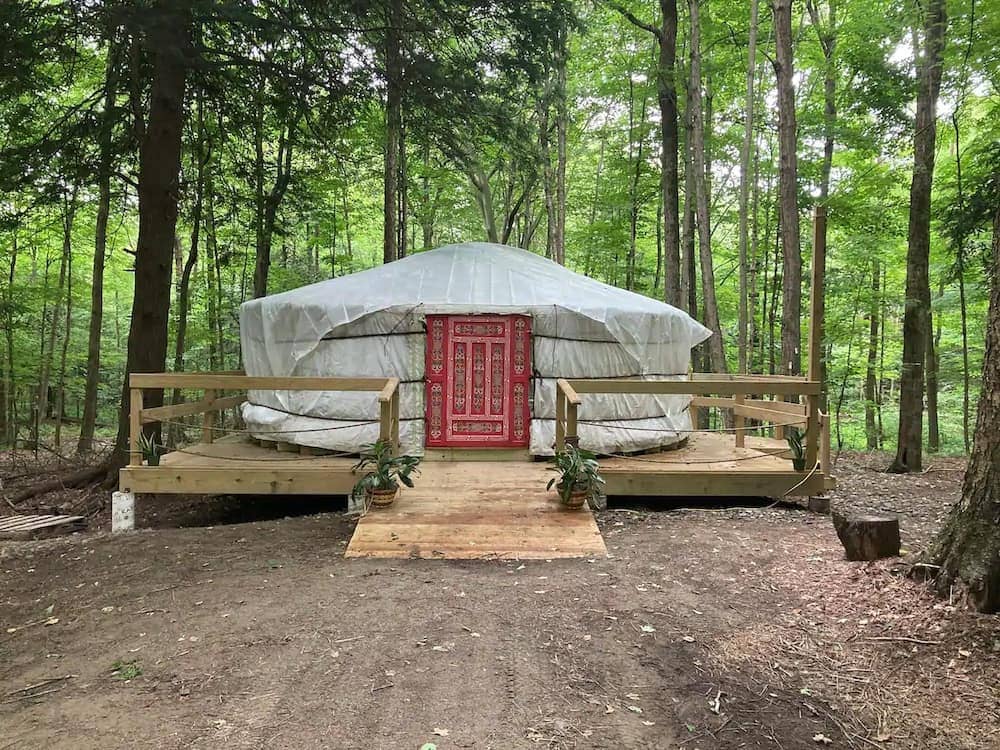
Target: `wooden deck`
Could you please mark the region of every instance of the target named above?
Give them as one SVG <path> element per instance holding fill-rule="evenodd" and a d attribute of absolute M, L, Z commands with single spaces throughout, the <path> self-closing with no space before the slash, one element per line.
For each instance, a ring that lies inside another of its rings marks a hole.
<path fill-rule="evenodd" d="M 403 488 L 393 506 L 386 509 L 373 509 L 360 519 L 346 552 L 347 557 L 449 559 L 545 559 L 607 556 L 605 544 L 589 509 L 571 510 L 563 507 L 545 486 L 551 474 L 544 463 L 515 462 L 450 463 L 435 461 L 423 463 L 415 488 Z"/>
<path fill-rule="evenodd" d="M 677 449 L 625 458 L 601 458 L 600 463 L 608 495 L 631 496 L 746 496 L 759 497 L 806 496 L 819 494 L 835 486 L 834 479 L 819 472 L 795 472 L 786 456 L 787 446 L 783 440 L 747 436 L 744 447 L 735 446 L 729 433 L 695 433 L 690 435 L 686 443 Z"/>
<path fill-rule="evenodd" d="M 817 495 L 835 486 L 834 479 L 819 472 L 796 472 L 784 454 L 784 441 L 747 436 L 745 447 L 735 447 L 730 434 L 694 433 L 681 448 L 625 458 L 600 458 L 607 494 L 614 496 L 746 496 L 768 497 Z M 245 438 L 236 437 L 190 446 L 163 456 L 159 467 L 127 466 L 120 471 L 120 488 L 137 493 L 347 495 L 358 479 L 350 470 L 357 459 L 341 456 L 307 456 L 259 446 Z M 509 498 L 528 497 L 536 485 L 543 487 L 548 477 L 543 462 L 500 460 L 476 462 L 438 458 L 422 463 L 421 490 L 432 494 L 434 502 L 447 502 L 449 488 L 472 476 L 475 490 L 505 503 Z"/>
<path fill-rule="evenodd" d="M 120 471 L 120 489 L 140 493 L 228 494 L 278 494 L 347 495 L 358 479 L 350 472 L 357 458 L 337 456 L 306 456 L 295 453 L 286 453 L 258 445 L 241 436 L 233 438 L 225 438 L 209 443 L 200 443 L 163 455 L 160 466 L 127 466 Z"/>

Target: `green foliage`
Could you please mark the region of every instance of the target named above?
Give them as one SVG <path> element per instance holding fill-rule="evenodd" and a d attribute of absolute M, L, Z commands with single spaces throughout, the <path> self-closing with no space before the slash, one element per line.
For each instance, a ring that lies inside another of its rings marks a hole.
<path fill-rule="evenodd" d="M 605 482 L 600 473 L 600 468 L 594 454 L 568 443 L 561 452 L 556 453 L 552 465 L 547 468 L 557 473 L 558 477 L 554 477 L 547 483 L 547 489 L 551 490 L 555 485 L 563 502 L 568 502 L 571 494 L 575 492 L 586 492 L 590 496 L 596 493 Z"/>
<path fill-rule="evenodd" d="M 420 472 L 416 469 L 422 461 L 419 457 L 404 455 L 398 456 L 394 454 L 392 447 L 387 441 L 380 440 L 373 444 L 364 447 L 360 460 L 351 468 L 354 473 L 369 469 L 356 484 L 354 492 L 364 492 L 377 489 L 382 490 L 398 489 L 400 483 L 408 487 L 414 487 L 412 475 Z"/>

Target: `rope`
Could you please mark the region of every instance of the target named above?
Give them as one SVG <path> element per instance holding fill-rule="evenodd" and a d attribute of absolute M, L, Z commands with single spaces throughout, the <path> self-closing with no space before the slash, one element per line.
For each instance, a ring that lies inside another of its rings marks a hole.
<path fill-rule="evenodd" d="M 734 432 L 736 428 L 728 428 L 684 429 L 680 428 L 674 429 L 634 427 L 610 424 L 604 421 L 594 420 L 578 420 L 577 424 L 584 424 L 614 429 L 647 432 L 683 434 L 710 433 L 729 433 Z M 774 422 L 748 427 L 739 428 L 745 431 L 754 431 L 776 427 L 796 426 L 802 424 L 803 418 L 783 423 Z"/>
<path fill-rule="evenodd" d="M 351 424 L 317 428 L 274 430 L 243 429 L 227 428 L 214 426 L 208 427 L 214 432 L 220 432 L 230 434 L 300 434 L 332 431 L 363 426 L 369 424 L 378 424 L 379 420 L 367 420 Z M 201 425 L 194 425 L 171 420 L 158 420 L 160 424 L 171 425 L 191 429 L 202 429 Z"/>
<path fill-rule="evenodd" d="M 247 458 L 234 456 L 216 455 L 176 448 L 164 454 L 177 453 L 216 460 L 254 463 L 265 462 L 283 462 L 306 461 L 328 458 L 354 456 L 355 453 L 343 451 L 335 451 L 321 455 L 309 456 L 297 455 L 284 458 L 258 457 Z M 141 451 L 129 450 L 129 454 L 141 453 Z"/>
<path fill-rule="evenodd" d="M 696 460 L 686 460 L 682 461 L 645 458 L 633 455 L 618 453 L 609 453 L 608 456 L 617 458 L 646 463 L 686 465 L 701 464 L 712 464 L 727 463 L 740 461 L 757 460 L 763 458 L 769 458 L 777 456 L 785 451 L 783 450 L 772 453 L 761 451 L 755 455 L 742 456 L 724 459 Z"/>

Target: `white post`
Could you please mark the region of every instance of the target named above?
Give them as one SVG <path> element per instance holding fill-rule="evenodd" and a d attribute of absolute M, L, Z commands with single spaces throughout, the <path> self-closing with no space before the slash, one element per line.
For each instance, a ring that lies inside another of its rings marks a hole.
<path fill-rule="evenodd" d="M 112 493 L 112 532 L 117 533 L 135 530 L 135 495 L 130 491 L 117 491 Z"/>

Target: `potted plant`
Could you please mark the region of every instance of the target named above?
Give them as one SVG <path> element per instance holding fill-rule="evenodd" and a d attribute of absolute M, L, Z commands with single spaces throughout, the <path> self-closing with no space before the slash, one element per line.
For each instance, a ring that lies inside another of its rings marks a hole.
<path fill-rule="evenodd" d="M 139 437 L 139 447 L 147 466 L 160 466 L 160 457 L 166 452 L 165 447 L 157 443 L 154 435 L 148 435 L 142 432 Z"/>
<path fill-rule="evenodd" d="M 554 464 L 548 468 L 552 471 L 557 472 L 559 476 L 552 478 L 547 485 L 547 490 L 555 486 L 563 504 L 571 508 L 581 508 L 589 497 L 593 496 L 604 482 L 599 472 L 599 464 L 592 453 L 580 449 L 573 445 L 566 445 L 565 449 L 555 455 Z"/>
<path fill-rule="evenodd" d="M 394 455 L 390 443 L 382 439 L 373 444 L 366 446 L 359 460 L 351 470 L 356 473 L 364 469 L 368 469 L 354 487 L 354 492 L 365 492 L 366 501 L 377 507 L 388 507 L 393 503 L 400 484 L 410 487 L 414 486 L 411 476 L 416 470 L 421 458 L 407 455 L 398 456 Z"/>
<path fill-rule="evenodd" d="M 792 459 L 793 469 L 797 471 L 804 471 L 806 462 L 803 441 L 804 436 L 801 430 L 796 427 L 788 427 L 786 430 L 786 439 Z"/>

